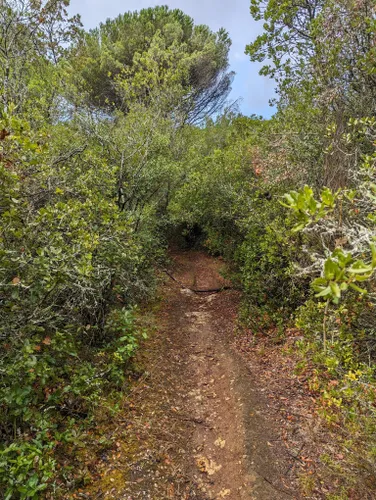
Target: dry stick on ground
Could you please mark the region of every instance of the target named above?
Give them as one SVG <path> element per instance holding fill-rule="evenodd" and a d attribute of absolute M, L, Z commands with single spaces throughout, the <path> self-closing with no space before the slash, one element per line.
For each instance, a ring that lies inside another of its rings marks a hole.
<path fill-rule="evenodd" d="M 327 325 L 328 311 L 330 300 L 331 299 L 327 299 L 325 308 L 324 312 L 323 327 L 323 341 L 324 353 L 326 353 L 327 349 Z"/>
<path fill-rule="evenodd" d="M 293 497 L 293 495 L 291 492 L 284 488 L 277 487 L 273 482 L 263 475 L 261 473 L 257 472 L 258 475 L 275 489 L 275 490 L 285 494 L 287 496 Z"/>
<path fill-rule="evenodd" d="M 297 454 L 295 455 L 291 453 L 286 449 L 287 453 L 293 458 L 297 461 L 304 465 L 304 462 L 299 456 L 301 453 L 305 445 L 305 443 L 304 442 Z M 291 463 L 284 474 L 285 476 L 288 474 L 295 464 L 296 463 L 292 462 Z"/>
<path fill-rule="evenodd" d="M 225 290 L 232 289 L 234 288 L 230 286 L 223 286 L 219 288 L 209 289 L 202 289 L 204 290 L 198 289 L 193 289 L 189 287 L 188 287 L 175 278 L 170 272 L 163 268 L 163 272 L 166 274 L 174 281 L 183 289 L 189 290 L 197 294 L 200 293 L 217 293 Z"/>

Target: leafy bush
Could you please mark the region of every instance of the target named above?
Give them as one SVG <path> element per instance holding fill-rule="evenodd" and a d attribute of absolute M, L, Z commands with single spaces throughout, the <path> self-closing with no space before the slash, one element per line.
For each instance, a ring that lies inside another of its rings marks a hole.
<path fill-rule="evenodd" d="M 244 241 L 237 251 L 236 256 L 240 269 L 242 283 L 247 296 L 247 300 L 251 306 L 266 307 L 273 316 L 278 311 L 280 316 L 288 317 L 304 300 L 307 287 L 306 281 L 297 277 L 293 265 L 299 255 L 299 241 L 292 231 L 290 222 L 281 211 L 278 205 L 278 200 L 268 201 L 256 201 L 252 207 L 252 213 L 243 223 L 247 230 Z"/>
<path fill-rule="evenodd" d="M 5 486 L 4 498 L 7 500 L 17 497 L 21 499 L 35 499 L 40 498 L 40 493 L 47 488 L 48 483 L 55 473 L 55 464 L 54 460 L 46 456 L 51 446 L 48 441 L 44 442 L 37 437 L 30 443 L 24 442 L 19 445 L 15 442 L 0 451 L 0 473 L 2 477 L 8 477 Z"/>
<path fill-rule="evenodd" d="M 135 351 L 140 333 L 135 325 L 135 316 L 128 310 L 132 304 L 149 296 L 155 283 L 151 264 L 153 260 L 153 241 L 146 231 L 136 233 L 132 214 L 122 213 L 113 197 L 104 171 L 98 170 L 95 165 L 101 161 L 94 151 L 84 153 L 61 166 L 50 152 L 48 135 L 42 131 L 34 132 L 27 121 L 13 116 L 5 117 L 0 127 L 10 132 L 4 139 L 0 175 L 7 189 L 1 193 L 0 234 L 0 295 L 2 304 L 0 334 L 3 347 L 1 357 L 1 387 L 0 430 L 2 435 L 0 481 L 7 498 L 38 498 L 42 491 L 47 491 L 56 477 L 57 448 L 64 445 L 58 444 L 78 432 L 79 421 L 92 419 L 98 403 L 114 388 L 122 388 L 125 378 L 124 373 Z M 120 312 L 114 308 L 118 301 L 129 305 Z M 71 132 L 60 127 L 60 140 Z"/>

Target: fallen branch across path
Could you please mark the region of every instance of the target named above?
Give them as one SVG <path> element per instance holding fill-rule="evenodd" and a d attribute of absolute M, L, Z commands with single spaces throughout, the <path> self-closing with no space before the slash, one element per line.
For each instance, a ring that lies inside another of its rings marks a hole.
<path fill-rule="evenodd" d="M 223 286 L 218 288 L 208 289 L 194 289 L 187 286 L 182 283 L 173 276 L 168 270 L 164 269 L 163 268 L 163 272 L 166 274 L 183 289 L 185 289 L 193 292 L 197 294 L 202 293 L 217 293 L 221 292 L 225 290 L 233 289 L 233 287 L 229 286 Z"/>

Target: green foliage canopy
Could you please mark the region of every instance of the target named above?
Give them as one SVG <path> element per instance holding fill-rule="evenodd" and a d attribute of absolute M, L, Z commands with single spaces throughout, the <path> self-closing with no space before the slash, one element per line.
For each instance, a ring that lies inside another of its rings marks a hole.
<path fill-rule="evenodd" d="M 231 41 L 223 28 L 214 34 L 207 26 L 199 25 L 195 26 L 191 18 L 178 9 L 171 10 L 166 6 L 152 8 L 144 9 L 139 12 L 129 12 L 105 23 L 85 35 L 73 56 L 75 69 L 81 78 L 82 88 L 87 91 L 88 101 L 95 106 L 99 106 L 107 110 L 119 109 L 127 111 L 128 95 L 119 89 L 119 81 L 125 80 L 132 87 L 137 97 L 145 102 L 153 91 L 155 81 L 151 82 L 148 74 L 151 70 L 150 65 L 154 66 L 154 75 L 167 89 L 171 82 L 167 73 L 173 71 L 175 81 L 179 82 L 184 92 L 184 103 L 181 103 L 188 122 L 200 121 L 206 114 L 215 112 L 220 108 L 229 93 L 232 76 L 228 71 L 228 54 Z"/>

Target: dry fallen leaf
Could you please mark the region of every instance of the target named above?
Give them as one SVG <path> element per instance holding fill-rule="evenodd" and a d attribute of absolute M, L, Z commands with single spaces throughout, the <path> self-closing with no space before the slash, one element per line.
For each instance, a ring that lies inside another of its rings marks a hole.
<path fill-rule="evenodd" d="M 231 494 L 231 490 L 227 489 L 223 489 L 225 490 L 221 490 L 221 492 L 219 492 L 218 497 L 220 498 L 224 498 L 229 495 Z"/>
<path fill-rule="evenodd" d="M 175 498 L 175 491 L 174 486 L 175 485 L 171 484 L 167 487 L 167 494 L 168 498 Z"/>
<path fill-rule="evenodd" d="M 221 437 L 217 437 L 219 438 L 214 442 L 214 445 L 221 448 L 222 449 L 224 448 L 225 444 L 225 439 L 224 441 Z"/>
<path fill-rule="evenodd" d="M 214 461 L 202 456 L 198 456 L 196 460 L 197 465 L 200 471 L 209 475 L 210 476 L 214 474 L 222 468 L 222 466 L 215 463 Z"/>
<path fill-rule="evenodd" d="M 6 137 L 10 135 L 10 132 L 3 128 L 0 132 L 0 140 L 3 141 Z"/>

